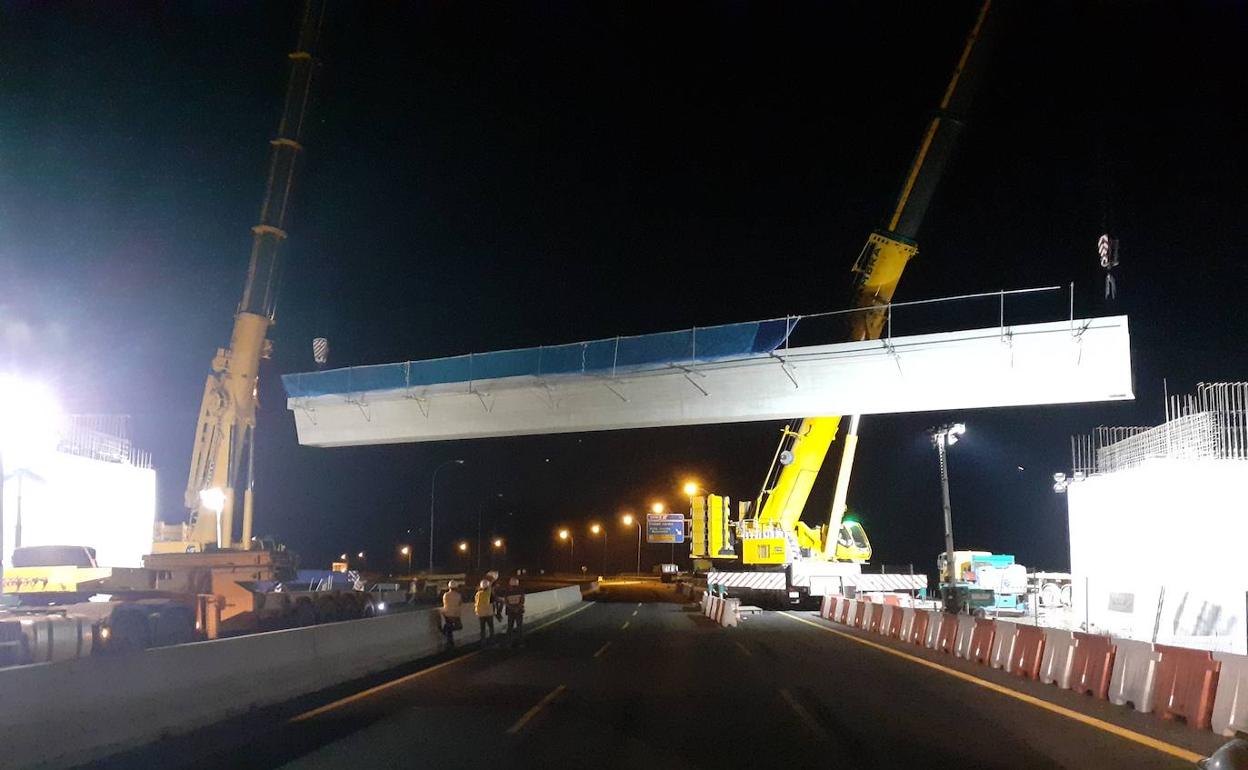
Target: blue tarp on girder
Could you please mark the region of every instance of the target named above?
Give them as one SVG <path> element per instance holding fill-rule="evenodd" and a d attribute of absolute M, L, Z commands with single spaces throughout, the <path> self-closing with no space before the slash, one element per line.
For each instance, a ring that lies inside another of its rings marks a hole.
<path fill-rule="evenodd" d="M 445 358 L 282 375 L 282 382 L 289 398 L 390 390 L 520 376 L 540 376 L 609 373 L 720 360 L 771 352 L 781 345 L 796 326 L 797 318 L 693 328 L 679 331 L 465 355 Z"/>

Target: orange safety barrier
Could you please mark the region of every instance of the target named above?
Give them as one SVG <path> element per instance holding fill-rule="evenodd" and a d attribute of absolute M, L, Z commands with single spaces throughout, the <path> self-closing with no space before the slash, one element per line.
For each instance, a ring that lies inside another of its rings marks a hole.
<path fill-rule="evenodd" d="M 991 659 L 993 641 L 996 630 L 996 624 L 994 620 L 978 618 L 974 622 L 974 627 L 971 634 L 968 659 L 981 664 L 987 665 Z"/>
<path fill-rule="evenodd" d="M 1072 660 L 1071 689 L 1079 693 L 1086 693 L 1107 701 L 1117 648 L 1107 636 L 1097 635 L 1074 631 L 1075 643 Z"/>
<path fill-rule="evenodd" d="M 822 617 L 829 620 L 834 620 L 837 616 L 839 597 L 832 595 L 827 595 L 824 600 L 824 609 L 821 613 Z"/>
<path fill-rule="evenodd" d="M 1157 644 L 1154 648 L 1162 654 L 1157 669 L 1157 678 L 1154 699 L 1154 707 L 1164 719 L 1183 718 L 1189 726 L 1199 729 L 1210 729 L 1213 706 L 1221 665 L 1219 661 L 1213 660 L 1211 652 Z"/>
<path fill-rule="evenodd" d="M 939 632 L 936 649 L 942 652 L 949 653 L 953 653 L 955 649 L 958 627 L 958 616 L 946 613 L 942 613 L 942 623 Z"/>
<path fill-rule="evenodd" d="M 925 642 L 931 617 L 931 613 L 924 610 L 916 609 L 914 621 L 911 628 L 909 637 L 906 641 L 920 647 L 925 646 Z"/>
<path fill-rule="evenodd" d="M 900 639 L 901 632 L 904 616 L 904 612 L 898 607 L 892 611 L 889 625 L 887 631 L 887 636 L 896 639 Z"/>
<path fill-rule="evenodd" d="M 848 614 L 855 605 L 853 600 L 846 599 L 845 601 L 841 603 L 838 618 L 838 622 L 843 625 L 849 624 Z"/>
<path fill-rule="evenodd" d="M 1019 625 L 1014 644 L 1014 649 L 1010 661 L 1010 671 L 1018 676 L 1035 680 L 1039 678 L 1043 656 L 1045 640 L 1043 629 L 1038 627 Z"/>
<path fill-rule="evenodd" d="M 884 604 L 873 604 L 871 607 L 871 614 L 869 622 L 866 629 L 873 633 L 879 633 L 881 623 L 883 619 Z"/>
<path fill-rule="evenodd" d="M 865 601 L 858 603 L 859 607 L 853 625 L 858 628 L 862 629 L 866 628 L 868 617 L 871 611 L 872 603 Z"/>
<path fill-rule="evenodd" d="M 883 598 L 884 604 L 896 606 L 900 606 L 900 601 L 898 597 L 894 594 L 885 594 Z"/>

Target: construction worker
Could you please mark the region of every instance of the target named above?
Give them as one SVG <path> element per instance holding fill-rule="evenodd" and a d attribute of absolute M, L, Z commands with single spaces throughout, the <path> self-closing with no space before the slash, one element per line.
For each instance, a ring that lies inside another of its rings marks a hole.
<path fill-rule="evenodd" d="M 446 649 L 454 648 L 453 632 L 462 628 L 461 610 L 463 598 L 458 589 L 458 582 L 450 579 L 447 590 L 442 596 L 442 605 L 441 609 L 442 631 L 446 641 Z"/>
<path fill-rule="evenodd" d="M 494 613 L 491 586 L 488 580 L 484 579 L 479 583 L 479 588 L 474 597 L 474 610 L 479 622 L 481 647 L 488 647 L 494 635 Z"/>
<path fill-rule="evenodd" d="M 499 584 L 499 572 L 492 570 L 486 573 L 486 578 L 490 584 L 491 594 L 495 620 L 501 622 L 503 618 L 503 612 L 505 600 L 504 598 L 505 592 Z"/>
<path fill-rule="evenodd" d="M 505 596 L 506 607 L 508 639 L 512 648 L 520 647 L 522 640 L 522 629 L 525 604 L 525 595 L 516 576 L 509 579 L 509 587 Z"/>

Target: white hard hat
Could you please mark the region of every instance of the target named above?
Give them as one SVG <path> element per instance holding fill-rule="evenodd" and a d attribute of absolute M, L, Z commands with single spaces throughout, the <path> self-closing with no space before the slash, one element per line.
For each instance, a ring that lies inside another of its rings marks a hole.
<path fill-rule="evenodd" d="M 448 589 L 456 588 L 458 585 L 457 581 L 453 580 L 449 580 L 447 584 Z"/>
<path fill-rule="evenodd" d="M 479 588 L 486 589 L 490 587 L 490 581 L 486 580 L 482 580 L 479 585 Z"/>

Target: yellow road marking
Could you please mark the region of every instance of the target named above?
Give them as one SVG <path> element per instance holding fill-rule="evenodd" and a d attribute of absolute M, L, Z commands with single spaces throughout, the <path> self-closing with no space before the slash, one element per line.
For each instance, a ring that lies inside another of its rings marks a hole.
<path fill-rule="evenodd" d="M 781 695 L 788 704 L 806 726 L 818 739 L 827 741 L 828 735 L 826 731 L 802 705 L 796 700 L 789 690 L 781 688 L 779 691 Z"/>
<path fill-rule="evenodd" d="M 607 641 L 598 651 L 594 653 L 593 657 L 597 658 L 604 654 L 611 644 L 611 641 Z"/>
<path fill-rule="evenodd" d="M 739 641 L 734 640 L 734 644 L 739 648 L 741 652 L 747 656 L 751 656 L 753 654 Z"/>
<path fill-rule="evenodd" d="M 291 718 L 290 722 L 304 721 L 340 707 L 363 699 L 401 684 L 414 680 L 437 671 L 443 668 L 472 658 L 480 654 L 479 650 L 455 658 L 350 695 L 300 714 Z M 530 633 L 534 633 L 571 617 L 593 606 L 594 602 L 588 602 L 575 610 L 534 628 Z"/>
<path fill-rule="evenodd" d="M 621 630 L 624 630 L 628 628 L 630 624 L 630 621 L 625 621 L 621 627 Z"/>
<path fill-rule="evenodd" d="M 804 618 L 786 613 L 779 613 L 784 617 L 806 624 L 818 629 L 949 675 L 959 679 L 1104 731 L 1133 742 L 1190 762 L 1202 759 L 1203 755 L 1082 713 L 939 664 L 859 637 L 832 629 Z"/>
<path fill-rule="evenodd" d="M 514 735 L 524 728 L 525 725 L 541 711 L 541 710 L 555 700 L 566 688 L 561 684 L 549 693 L 523 715 L 511 727 L 507 729 L 506 733 L 510 735 Z"/>

